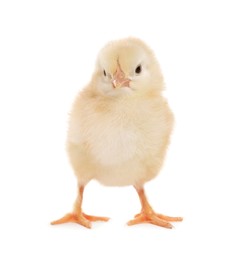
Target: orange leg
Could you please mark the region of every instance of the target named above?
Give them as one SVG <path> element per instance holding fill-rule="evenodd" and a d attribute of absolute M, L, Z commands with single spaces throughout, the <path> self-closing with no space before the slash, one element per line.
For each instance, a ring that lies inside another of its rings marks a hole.
<path fill-rule="evenodd" d="M 141 212 L 135 216 L 135 218 L 127 223 L 129 225 L 133 225 L 143 223 L 149 223 L 163 227 L 168 228 L 172 228 L 173 226 L 168 222 L 172 222 L 181 221 L 184 219 L 180 217 L 171 217 L 160 214 L 155 213 L 151 207 L 147 199 L 143 188 L 139 188 L 135 187 L 138 194 L 141 202 L 142 208 Z"/>
<path fill-rule="evenodd" d="M 71 222 L 76 223 L 88 228 L 91 228 L 91 221 L 107 221 L 110 219 L 106 217 L 100 217 L 88 215 L 82 212 L 82 208 L 81 208 L 83 196 L 84 187 L 82 185 L 79 189 L 77 198 L 75 202 L 73 212 L 71 213 L 66 214 L 65 216 L 55 221 L 51 222 L 52 225 L 54 225 L 66 223 Z"/>

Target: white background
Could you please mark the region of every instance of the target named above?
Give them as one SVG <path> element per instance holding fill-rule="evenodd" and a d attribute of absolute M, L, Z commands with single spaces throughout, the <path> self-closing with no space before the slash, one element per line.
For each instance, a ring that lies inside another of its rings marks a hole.
<path fill-rule="evenodd" d="M 99 259 L 197 259 L 245 259 L 244 237 L 245 227 L 244 199 L 245 147 L 244 103 L 245 73 L 245 23 L 243 1 L 172 1 L 135 1 L 131 0 L 117 1 L 19 1 L 3 0 L 0 4 L 0 205 L 1 212 L 0 217 L 0 259 Z M 60 217 L 71 209 L 76 195 L 76 181 L 67 160 L 64 146 L 68 114 L 72 101 L 78 91 L 89 81 L 97 53 L 107 41 L 130 35 L 140 37 L 152 47 L 161 64 L 167 87 L 166 95 L 176 116 L 176 125 L 165 166 L 158 177 L 146 185 L 146 191 L 154 209 L 160 213 L 184 217 L 184 221 L 175 225 L 175 229 L 169 230 L 149 225 L 142 225 L 129 227 L 124 224 L 141 209 L 137 195 L 131 187 L 120 188 L 104 187 L 92 181 L 85 190 L 84 209 L 86 213 L 109 216 L 112 221 L 105 223 L 94 223 L 92 231 L 74 224 L 50 226 L 49 222 Z"/>

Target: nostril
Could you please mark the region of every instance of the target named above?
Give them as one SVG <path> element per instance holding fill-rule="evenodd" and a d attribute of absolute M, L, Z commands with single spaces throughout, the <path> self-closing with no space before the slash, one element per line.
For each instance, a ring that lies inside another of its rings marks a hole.
<path fill-rule="evenodd" d="M 118 80 L 114 79 L 111 81 L 114 88 L 118 87 L 117 86 L 117 81 Z"/>

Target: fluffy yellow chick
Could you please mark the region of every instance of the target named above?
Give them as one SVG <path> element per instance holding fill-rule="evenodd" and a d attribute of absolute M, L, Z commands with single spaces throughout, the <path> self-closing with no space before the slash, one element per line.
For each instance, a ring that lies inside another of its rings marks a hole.
<path fill-rule="evenodd" d="M 78 182 L 78 195 L 74 205 L 74 211 L 51 223 L 60 224 L 68 222 L 74 222 L 89 228 L 91 227 L 91 221 L 107 221 L 109 218 L 86 215 L 82 210 L 83 190 L 90 180 L 96 180 L 105 185 L 112 186 L 121 186 L 132 185 L 138 193 L 142 207 L 141 211 L 133 220 L 129 221 L 128 225 L 143 223 L 149 223 L 168 228 L 172 228 L 171 221 L 182 221 L 181 217 L 171 217 L 155 213 L 147 200 L 144 190 L 144 184 L 154 178 L 159 172 L 165 156 L 173 126 L 173 115 L 166 100 L 161 94 L 164 86 L 163 79 L 159 65 L 151 49 L 139 39 L 133 38 L 128 38 L 111 42 L 102 49 L 98 56 L 94 73 L 90 82 L 78 95 L 71 110 L 67 141 L 67 150 L 69 158 Z"/>

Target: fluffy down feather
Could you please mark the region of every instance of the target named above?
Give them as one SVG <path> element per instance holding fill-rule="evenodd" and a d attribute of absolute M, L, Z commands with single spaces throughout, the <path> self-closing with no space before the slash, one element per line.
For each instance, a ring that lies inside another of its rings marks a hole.
<path fill-rule="evenodd" d="M 95 179 L 103 184 L 120 186 L 125 185 L 140 185 L 156 176 L 162 164 L 169 140 L 173 124 L 173 116 L 166 101 L 161 94 L 163 87 L 162 75 L 158 64 L 151 50 L 138 39 L 131 38 L 114 42 L 107 45 L 99 54 L 94 75 L 91 81 L 83 91 L 79 93 L 74 103 L 70 116 L 67 144 L 68 155 L 79 183 L 85 185 L 90 179 Z M 111 83 L 111 79 L 118 65 L 130 80 L 130 87 L 114 88 Z M 142 73 L 135 75 L 135 69 L 140 64 Z M 108 76 L 103 75 L 105 70 Z"/>

